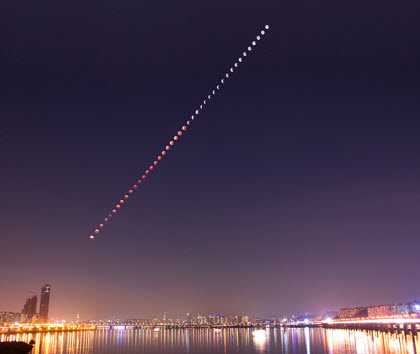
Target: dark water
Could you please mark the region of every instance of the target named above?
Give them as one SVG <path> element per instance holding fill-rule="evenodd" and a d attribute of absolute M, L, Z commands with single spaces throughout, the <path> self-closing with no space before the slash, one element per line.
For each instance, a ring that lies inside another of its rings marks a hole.
<path fill-rule="evenodd" d="M 299 353 L 420 353 L 420 334 L 414 336 L 410 335 L 359 331 L 301 328 L 303 329 L 269 329 L 254 333 L 252 329 L 225 329 L 219 332 L 209 329 L 171 329 L 155 332 L 151 329 L 135 330 L 100 330 L 81 332 L 30 334 L 22 334 L 9 336 L 1 335 L 0 341 L 17 340 L 22 340 L 27 342 L 33 338 L 36 342 L 36 347 L 32 350 L 31 354 L 47 354 L 70 353 L 74 354 L 155 353 Z"/>

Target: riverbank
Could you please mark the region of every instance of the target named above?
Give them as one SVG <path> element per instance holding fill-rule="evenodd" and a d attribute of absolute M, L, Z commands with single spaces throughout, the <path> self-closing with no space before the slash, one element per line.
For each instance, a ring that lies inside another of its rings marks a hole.
<path fill-rule="evenodd" d="M 11 342 L 0 342 L 0 353 L 5 354 L 22 354 L 29 353 L 33 348 L 35 343 L 33 342 L 30 344 L 20 341 L 21 342 L 15 341 Z"/>

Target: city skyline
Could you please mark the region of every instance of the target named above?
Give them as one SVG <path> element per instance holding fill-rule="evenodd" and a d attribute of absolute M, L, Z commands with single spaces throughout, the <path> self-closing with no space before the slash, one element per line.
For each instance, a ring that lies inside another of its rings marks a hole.
<path fill-rule="evenodd" d="M 308 321 L 311 319 L 324 320 L 327 318 L 332 319 L 349 319 L 358 317 L 373 318 L 382 318 L 382 316 L 399 316 L 416 315 L 417 319 L 420 315 L 420 301 L 414 300 L 409 302 L 402 302 L 390 304 L 381 304 L 361 305 L 354 307 L 347 307 L 331 310 L 321 314 L 317 314 L 312 312 L 298 313 L 286 313 L 280 314 L 274 313 L 264 318 L 255 314 L 249 315 L 247 312 L 240 314 L 228 311 L 224 313 L 217 312 L 211 313 L 198 312 L 196 313 L 177 313 L 165 311 L 160 311 L 149 316 L 143 317 L 135 316 L 130 319 L 125 319 L 116 318 L 105 320 L 104 318 L 98 319 L 93 319 L 81 318 L 79 313 L 76 314 L 76 322 L 97 321 L 120 321 L 124 323 L 160 324 L 165 323 L 208 324 L 219 324 L 240 323 L 244 324 L 251 322 L 265 321 L 268 319 L 280 322 L 298 321 L 304 318 Z M 8 318 L 9 322 L 28 323 L 50 323 L 51 321 L 55 323 L 71 322 L 75 319 L 69 319 L 49 318 L 49 308 L 51 289 L 51 284 L 44 284 L 41 289 L 39 311 L 37 314 L 37 296 L 35 295 L 28 297 L 23 307 L 21 312 L 5 311 L 0 311 L 0 323 Z"/>
<path fill-rule="evenodd" d="M 1 310 L 20 312 L 33 288 L 39 297 L 39 284 L 53 285 L 48 318 L 136 318 L 163 311 L 178 313 L 236 313 L 262 317 L 288 313 L 323 313 L 339 308 L 413 301 L 420 298 L 420 286 L 411 273 L 419 267 L 420 191 L 419 89 L 419 26 L 416 14 L 401 4 L 379 5 L 345 3 L 332 7 L 326 4 L 243 3 L 239 6 L 212 2 L 175 3 L 147 3 L 129 1 L 117 9 L 107 2 L 98 7 L 30 3 L 25 8 L 11 2 L 4 6 L 3 65 L 0 96 L 2 171 L 0 175 L 2 252 L 0 284 L 9 290 L 2 293 Z M 110 206 L 118 202 L 188 118 L 267 23 L 271 30 L 242 65 L 232 73 L 226 85 L 173 149 L 136 194 L 94 242 L 88 238 L 94 225 L 108 215 Z"/>

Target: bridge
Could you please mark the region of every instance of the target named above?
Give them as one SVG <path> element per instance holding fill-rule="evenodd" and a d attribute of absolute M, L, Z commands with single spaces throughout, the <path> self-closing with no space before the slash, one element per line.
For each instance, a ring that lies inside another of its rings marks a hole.
<path fill-rule="evenodd" d="M 124 323 L 104 325 L 97 325 L 96 328 L 101 329 L 181 329 L 215 329 L 238 328 L 248 328 L 252 329 L 271 328 L 301 328 L 305 327 L 316 328 L 344 329 L 359 330 L 368 330 L 388 332 L 410 332 L 414 334 L 420 333 L 420 318 L 416 316 L 390 317 L 370 318 L 360 318 L 344 320 L 333 320 L 329 319 L 324 321 L 276 323 L 266 323 L 234 324 L 230 325 L 226 324 L 221 325 L 217 324 L 196 324 L 174 323 L 142 324 Z"/>
<path fill-rule="evenodd" d="M 384 317 L 372 319 L 362 319 L 364 318 L 357 319 L 341 320 L 331 321 L 323 324 L 323 328 L 343 329 L 366 330 L 372 330 L 388 332 L 403 332 L 407 333 L 410 332 L 415 334 L 420 332 L 420 318 L 408 316 L 400 318 L 395 318 L 390 316 L 388 317 Z"/>
<path fill-rule="evenodd" d="M 10 335 L 8 334 L 28 333 L 54 332 L 61 332 L 80 331 L 93 330 L 97 327 L 92 325 L 70 324 L 45 324 L 13 324 L 0 326 L 0 334 Z"/>

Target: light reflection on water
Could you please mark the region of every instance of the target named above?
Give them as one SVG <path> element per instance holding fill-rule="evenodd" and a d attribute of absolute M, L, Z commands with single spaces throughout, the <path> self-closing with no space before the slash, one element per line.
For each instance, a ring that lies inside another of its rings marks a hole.
<path fill-rule="evenodd" d="M 264 334 L 260 332 L 253 335 L 252 329 L 237 329 L 230 328 L 217 332 L 210 329 L 169 329 L 155 332 L 151 329 L 129 330 L 100 330 L 90 331 L 34 334 L 0 335 L 0 341 L 11 341 L 15 340 L 28 342 L 33 338 L 37 344 L 30 354 L 76 354 L 157 353 L 175 352 L 190 353 L 226 353 L 230 352 L 243 353 L 388 353 L 420 353 L 420 334 L 414 335 L 406 334 L 343 330 L 299 328 L 293 329 L 267 329 Z"/>

